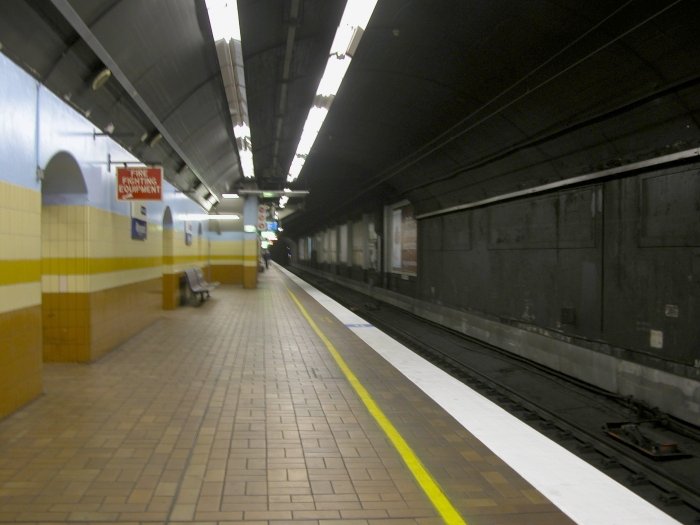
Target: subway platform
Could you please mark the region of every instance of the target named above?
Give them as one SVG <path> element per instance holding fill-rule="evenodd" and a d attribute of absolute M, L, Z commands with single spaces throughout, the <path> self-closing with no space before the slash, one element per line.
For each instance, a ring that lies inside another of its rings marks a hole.
<path fill-rule="evenodd" d="M 156 323 L 93 364 L 45 364 L 44 369 L 45 394 L 0 423 L 0 523 L 200 523 L 396 525 L 400 524 L 541 525 L 574 523 L 661 524 L 675 521 L 411 353 L 396 342 L 277 266 L 261 275 L 258 290 L 221 286 L 202 307 L 165 312 Z"/>

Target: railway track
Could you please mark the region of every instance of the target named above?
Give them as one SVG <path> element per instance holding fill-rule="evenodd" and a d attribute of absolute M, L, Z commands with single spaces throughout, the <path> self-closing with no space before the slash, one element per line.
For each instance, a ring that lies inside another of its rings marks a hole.
<path fill-rule="evenodd" d="M 607 392 L 509 353 L 501 349 L 428 321 L 312 274 L 295 269 L 303 278 L 374 325 L 511 413 L 658 507 L 682 523 L 700 525 L 700 430 L 628 398 Z M 652 457 L 627 443 L 616 440 L 603 430 L 608 425 L 620 422 L 635 425 L 678 445 L 680 451 L 688 454 Z"/>

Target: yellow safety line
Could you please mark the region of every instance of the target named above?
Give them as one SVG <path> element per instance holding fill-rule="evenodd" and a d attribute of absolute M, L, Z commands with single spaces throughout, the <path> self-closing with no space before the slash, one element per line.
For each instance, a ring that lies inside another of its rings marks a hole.
<path fill-rule="evenodd" d="M 355 375 L 331 342 L 316 324 L 307 311 L 292 291 L 287 288 L 291 297 L 309 324 L 324 344 L 349 382 L 352 386 L 370 413 L 388 437 L 422 489 L 442 518 L 448 525 L 468 525 L 449 500 L 423 464 L 405 440 L 376 403 Z"/>

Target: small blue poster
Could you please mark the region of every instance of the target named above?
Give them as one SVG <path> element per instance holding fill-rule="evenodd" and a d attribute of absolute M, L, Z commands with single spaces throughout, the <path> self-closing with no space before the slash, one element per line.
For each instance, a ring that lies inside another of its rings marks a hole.
<path fill-rule="evenodd" d="M 131 238 L 135 240 L 145 240 L 147 237 L 147 222 L 143 220 L 136 218 L 132 217 L 131 222 Z"/>
<path fill-rule="evenodd" d="M 145 240 L 147 237 L 147 211 L 146 206 L 141 203 L 135 202 L 131 202 L 131 239 L 136 240 Z"/>

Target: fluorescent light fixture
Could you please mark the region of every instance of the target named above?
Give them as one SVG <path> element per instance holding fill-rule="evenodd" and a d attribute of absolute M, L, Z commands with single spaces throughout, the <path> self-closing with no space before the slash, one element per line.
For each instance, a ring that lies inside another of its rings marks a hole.
<path fill-rule="evenodd" d="M 249 126 L 245 123 L 241 124 L 234 127 L 234 131 L 236 135 L 236 137 L 244 137 L 248 139 L 250 139 L 251 134 Z"/>
<path fill-rule="evenodd" d="M 293 182 L 299 175 L 303 166 L 305 161 L 305 157 L 303 157 L 297 154 L 293 160 L 289 170 L 289 173 L 287 179 L 288 182 Z"/>
<path fill-rule="evenodd" d="M 310 110 L 294 157 L 288 172 L 287 181 L 292 182 L 298 178 L 324 121 L 334 97 L 337 93 L 350 64 L 351 57 L 373 13 L 377 0 L 347 0 L 346 6 L 329 53 L 329 58 L 323 75 L 316 93 L 318 102 L 326 107 L 313 106 Z"/>
<path fill-rule="evenodd" d="M 240 160 L 244 178 L 249 179 L 254 179 L 254 168 L 250 130 L 249 126 L 244 122 L 243 124 L 234 127 L 234 135 L 236 136 Z"/>
<path fill-rule="evenodd" d="M 240 220 L 240 216 L 236 214 L 212 214 L 207 216 L 208 220 Z"/>
<path fill-rule="evenodd" d="M 227 199 L 236 199 L 240 198 L 238 194 L 236 193 L 223 193 L 222 196 L 222 198 Z"/>
<path fill-rule="evenodd" d="M 254 167 L 253 156 L 252 151 L 248 150 L 239 150 L 239 156 L 241 164 L 241 168 L 243 172 L 244 178 L 249 179 L 253 179 L 255 175 L 254 174 Z"/>
<path fill-rule="evenodd" d="M 289 195 L 296 193 L 289 188 L 284 188 L 283 193 L 280 198 L 278 205 L 279 208 L 284 209 L 289 199 Z M 281 231 L 281 227 L 277 229 Z"/>
<path fill-rule="evenodd" d="M 277 190 L 241 189 L 239 192 L 240 195 L 254 195 L 261 196 L 264 198 L 274 197 L 278 196 L 283 195 L 298 197 L 304 197 L 311 193 L 307 190 L 292 190 L 288 189 L 282 190 Z"/>
<path fill-rule="evenodd" d="M 309 111 L 297 149 L 296 155 L 308 155 L 313 145 L 327 115 L 328 111 L 326 108 L 313 106 Z"/>
<path fill-rule="evenodd" d="M 344 56 L 352 40 L 353 32 L 353 28 L 349 25 L 343 23 L 341 19 L 341 23 L 338 27 L 330 51 L 330 55 Z"/>
<path fill-rule="evenodd" d="M 186 214 L 179 214 L 176 216 L 177 220 L 184 221 L 196 221 L 219 220 L 239 220 L 240 216 L 236 214 L 211 214 L 203 214 L 190 213 Z"/>
<path fill-rule="evenodd" d="M 245 179 L 255 179 L 254 166 L 250 131 L 247 121 L 247 102 L 241 46 L 241 38 L 237 4 L 237 0 L 206 0 L 206 4 L 213 37 L 217 45 L 217 54 L 230 111 L 234 134 L 239 155 L 241 170 Z"/>
<path fill-rule="evenodd" d="M 326 96 L 326 97 L 336 95 L 350 64 L 351 58 L 348 56 L 339 57 L 335 55 L 331 55 L 328 60 L 323 76 L 318 86 L 317 95 Z"/>
<path fill-rule="evenodd" d="M 358 27 L 365 30 L 371 17 L 377 2 L 377 0 L 348 0 L 340 24 L 339 28 L 344 26 L 354 28 Z"/>
<path fill-rule="evenodd" d="M 222 39 L 229 40 L 233 39 L 241 41 L 237 4 L 236 0 L 206 0 L 206 4 L 213 36 L 215 41 Z"/>

